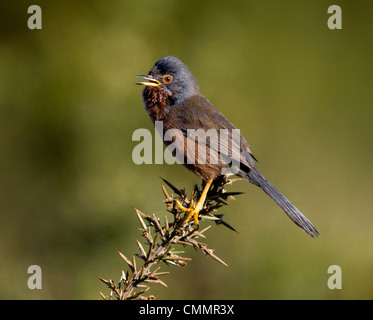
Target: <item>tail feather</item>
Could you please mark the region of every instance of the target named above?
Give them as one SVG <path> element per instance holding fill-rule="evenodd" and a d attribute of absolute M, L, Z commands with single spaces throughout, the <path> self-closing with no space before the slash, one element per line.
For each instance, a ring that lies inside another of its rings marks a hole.
<path fill-rule="evenodd" d="M 302 229 L 306 232 L 312 237 L 319 236 L 319 232 L 317 230 L 313 225 L 293 204 L 282 194 L 268 181 L 267 181 L 261 173 L 255 168 L 254 170 L 250 170 L 246 175 L 247 179 L 252 183 L 262 188 L 264 192 L 270 196 L 277 204 L 297 226 Z"/>

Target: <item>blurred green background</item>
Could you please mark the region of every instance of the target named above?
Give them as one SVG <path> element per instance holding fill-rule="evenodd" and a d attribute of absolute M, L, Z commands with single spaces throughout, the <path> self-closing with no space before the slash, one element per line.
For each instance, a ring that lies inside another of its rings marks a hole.
<path fill-rule="evenodd" d="M 154 130 L 141 101 L 141 88 L 134 86 L 135 75 L 147 73 L 157 59 L 172 54 L 186 63 L 199 81 L 201 92 L 239 128 L 249 143 L 263 174 L 289 198 L 317 227 L 321 235 L 316 241 L 299 230 L 259 188 L 244 182 L 236 182 L 229 190 L 246 192 L 221 211 L 239 233 L 215 226 L 207 232 L 207 242 L 230 267 L 225 267 L 189 248 L 186 253 L 195 259 L 184 268 L 162 267 L 172 275 L 164 277 L 170 288 L 153 285 L 150 293 L 161 299 L 373 299 L 373 190 L 372 186 L 373 90 L 373 1 L 189 1 L 142 0 L 138 1 L 3 1 L 0 9 L 0 299 L 100 299 L 99 290 L 108 295 L 108 290 L 96 277 L 119 279 L 121 270 L 126 268 L 116 249 L 130 256 L 137 251 L 136 239 L 140 240 L 139 225 L 132 206 L 148 214 L 154 212 L 163 216 L 165 212 L 160 176 L 190 191 L 199 178 L 178 165 L 135 165 L 132 160 L 132 133 L 139 128 Z M 341 5 L 343 30 L 329 30 L 327 8 L 333 4 Z M 42 268 L 42 290 L 29 290 L 27 268 L 34 263 Z M 42 30 L 29 30 L 27 9 L 33 3 L 42 8 Z M 330 290 L 327 286 L 329 265 L 339 265 L 342 269 L 342 290 Z"/>

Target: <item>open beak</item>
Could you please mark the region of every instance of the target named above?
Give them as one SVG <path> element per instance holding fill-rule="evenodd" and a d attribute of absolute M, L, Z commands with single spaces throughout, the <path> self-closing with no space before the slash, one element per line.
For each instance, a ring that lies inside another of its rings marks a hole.
<path fill-rule="evenodd" d="M 135 84 L 139 85 L 143 85 L 147 86 L 156 87 L 162 84 L 158 81 L 149 75 L 138 75 L 137 78 L 141 78 L 149 81 L 147 82 L 138 82 Z"/>

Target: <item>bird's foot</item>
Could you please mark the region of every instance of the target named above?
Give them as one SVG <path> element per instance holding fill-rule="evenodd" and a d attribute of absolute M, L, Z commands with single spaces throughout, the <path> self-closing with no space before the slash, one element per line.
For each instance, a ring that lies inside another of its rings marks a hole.
<path fill-rule="evenodd" d="M 179 201 L 180 200 L 176 200 L 176 202 L 175 202 L 179 209 L 180 209 L 183 211 L 188 213 L 185 219 L 184 220 L 183 224 L 186 225 L 191 219 L 193 216 L 194 224 L 194 225 L 198 225 L 198 221 L 199 213 L 202 208 L 198 204 L 198 202 L 196 207 L 194 207 L 193 200 L 191 200 L 190 208 L 187 208 L 182 205 Z"/>
<path fill-rule="evenodd" d="M 185 219 L 183 224 L 186 225 L 190 220 L 193 216 L 194 221 L 194 225 L 198 225 L 198 222 L 199 212 L 203 209 L 204 205 L 207 195 L 209 189 L 212 183 L 213 179 L 209 179 L 211 180 L 208 180 L 200 197 L 195 207 L 194 204 L 193 199 L 191 200 L 190 207 L 186 208 L 183 206 L 181 204 L 177 199 L 176 201 L 176 205 L 183 211 L 188 213 Z"/>

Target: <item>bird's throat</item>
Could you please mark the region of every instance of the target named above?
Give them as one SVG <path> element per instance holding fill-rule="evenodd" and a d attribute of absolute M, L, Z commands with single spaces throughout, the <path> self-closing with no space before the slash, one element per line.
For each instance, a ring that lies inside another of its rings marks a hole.
<path fill-rule="evenodd" d="M 170 94 L 162 87 L 146 87 L 143 92 L 143 99 L 145 106 L 145 108 L 153 122 L 162 120 L 167 113 L 171 104 Z"/>

